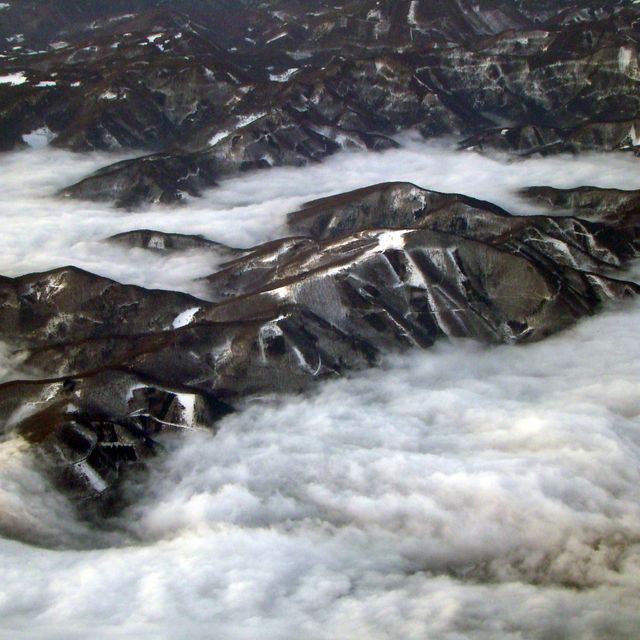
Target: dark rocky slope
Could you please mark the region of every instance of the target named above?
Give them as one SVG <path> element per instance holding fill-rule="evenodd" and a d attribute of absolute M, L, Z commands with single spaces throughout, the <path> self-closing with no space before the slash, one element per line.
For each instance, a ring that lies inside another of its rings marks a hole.
<path fill-rule="evenodd" d="M 107 240 L 154 252 L 209 251 L 225 263 L 203 281 L 209 299 L 124 285 L 72 267 L 0 280 L 0 339 L 20 354 L 25 379 L 0 385 L 1 435 L 18 433 L 42 452 L 53 475 L 78 500 L 105 503 L 116 491 L 120 477 L 153 453 L 163 432 L 216 427 L 216 421 L 257 394 L 303 391 L 318 381 L 375 364 L 385 351 L 430 346 L 440 338 L 472 338 L 489 343 L 519 343 L 541 339 L 598 310 L 604 302 L 637 294 L 638 286 L 615 277 L 639 251 L 639 193 L 585 187 L 568 191 L 534 186 L 523 194 L 552 211 L 550 215 L 513 216 L 495 205 L 458 194 L 435 193 L 407 183 L 389 183 L 315 201 L 289 216 L 289 236 L 242 251 L 198 237 L 139 229 Z M 415 128 L 426 137 L 452 135 L 466 148 L 497 149 L 523 155 L 592 149 L 637 152 L 640 148 L 640 5 L 626 0 L 446 0 L 348 0 L 340 4 L 302 1 L 127 0 L 108 3 L 87 0 L 59 3 L 25 0 L 0 7 L 0 150 L 16 149 L 37 138 L 70 150 L 136 150 L 138 157 L 110 165 L 62 191 L 64 196 L 112 201 L 128 208 L 148 202 L 175 202 L 242 171 L 308 164 L 346 148 L 383 150 L 397 145 L 396 133 Z"/>
<path fill-rule="evenodd" d="M 128 247 L 145 249 L 165 254 L 195 250 L 201 251 L 205 249 L 221 259 L 231 259 L 245 254 L 246 250 L 233 248 L 223 244 L 209 240 L 200 235 L 191 235 L 162 232 L 145 229 L 141 229 L 117 234 L 106 239 L 110 242 Z"/>
<path fill-rule="evenodd" d="M 493 204 L 458 194 L 445 194 L 423 189 L 408 183 L 386 183 L 309 203 L 304 209 L 289 215 L 289 224 L 293 231 L 319 239 L 334 238 L 348 232 L 384 226 L 394 228 L 414 227 L 459 235 L 540 259 L 544 257 L 560 264 L 588 271 L 600 271 L 609 267 L 617 267 L 634 255 L 640 247 L 635 231 L 638 226 L 638 192 L 624 192 L 585 188 L 565 192 L 545 187 L 528 189 L 524 195 L 553 208 L 575 209 L 581 216 L 512 216 Z M 592 208 L 597 201 L 600 211 L 586 210 L 590 202 Z"/>
<path fill-rule="evenodd" d="M 590 189 L 589 196 L 570 201 L 578 207 L 588 201 L 590 221 L 570 216 L 514 216 L 494 205 L 457 194 L 435 193 L 404 182 L 378 185 L 317 201 L 290 215 L 292 236 L 232 255 L 232 259 L 206 279 L 210 302 L 177 293 L 126 286 L 70 267 L 0 281 L 0 338 L 22 352 L 23 368 L 37 379 L 0 385 L 0 407 L 4 432 L 18 432 L 45 452 L 57 479 L 83 499 L 111 496 L 123 471 L 153 452 L 160 432 L 201 427 L 215 429 L 216 419 L 257 394 L 301 391 L 320 380 L 375 364 L 384 351 L 429 346 L 440 337 L 473 338 L 491 343 L 518 343 L 540 339 L 596 311 L 605 301 L 624 298 L 640 291 L 636 285 L 615 279 L 616 272 L 638 253 L 638 227 L 633 193 Z M 202 238 L 146 231 L 126 233 L 116 240 L 154 251 L 210 247 Z M 529 194 L 566 207 L 568 194 L 538 187 Z"/>
<path fill-rule="evenodd" d="M 416 128 L 428 137 L 446 134 L 464 138 L 464 147 L 507 149 L 522 154 L 599 149 L 638 150 L 640 105 L 638 53 L 640 7 L 631 1 L 539 3 L 527 0 L 426 2 L 355 0 L 338 5 L 319 1 L 311 12 L 306 3 L 289 0 L 238 3 L 205 1 L 110 3 L 110 9 L 88 0 L 54 8 L 35 0 L 26 0 L 19 11 L 15 3 L 2 11 L 6 51 L 0 59 L 0 75 L 18 79 L 0 84 L 0 149 L 16 148 L 30 132 L 42 130 L 56 145 L 72 149 L 142 149 L 154 153 L 103 170 L 65 191 L 75 197 L 113 200 L 124 206 L 178 200 L 238 171 L 318 161 L 344 147 L 382 149 L 394 144 L 389 138 L 403 129 Z"/>
<path fill-rule="evenodd" d="M 531 187 L 522 191 L 523 195 L 543 206 L 562 211 L 572 211 L 581 218 L 598 222 L 607 222 L 612 224 L 628 226 L 636 226 L 640 215 L 640 191 L 611 189 L 606 189 L 588 186 L 571 189 L 559 189 L 548 187 Z"/>

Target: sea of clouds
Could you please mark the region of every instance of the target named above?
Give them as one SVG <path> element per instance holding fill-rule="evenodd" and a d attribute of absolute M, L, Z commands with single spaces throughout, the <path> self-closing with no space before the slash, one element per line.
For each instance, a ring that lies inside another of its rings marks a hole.
<path fill-rule="evenodd" d="M 0 441 L 0 633 L 2 639 L 146 638 L 249 639 L 462 640 L 626 640 L 638 637 L 640 572 L 640 302 L 610 306 L 605 312 L 538 344 L 489 348 L 470 341 L 442 342 L 427 351 L 386 357 L 383 367 L 324 384 L 307 396 L 262 398 L 222 421 L 218 435 L 195 433 L 165 442 L 167 454 L 153 461 L 150 473 L 131 484 L 132 506 L 100 531 L 77 519 L 71 506 L 41 475 L 29 449 L 13 438 Z M 627 155 L 593 155 L 512 162 L 407 139 L 404 149 L 380 154 L 344 154 L 307 169 L 279 169 L 231 180 L 184 207 L 124 212 L 102 205 L 55 200 L 54 191 L 103 163 L 105 157 L 75 156 L 46 149 L 5 156 L 0 174 L 0 219 L 10 237 L 0 234 L 0 273 L 8 276 L 71 263 L 126 282 L 192 290 L 194 277 L 208 273 L 210 256 L 194 252 L 168 261 L 144 251 L 115 250 L 99 241 L 114 233 L 142 227 L 201 234 L 232 245 L 247 246 L 281 234 L 285 214 L 311 198 L 393 178 L 444 191 L 459 191 L 496 202 L 514 211 L 533 211 L 514 194 L 517 188 L 538 183 L 566 187 L 584 184 L 640 189 L 639 160 Z M 7 345 L 0 350 L 0 372 L 10 379 L 19 365 Z"/>
<path fill-rule="evenodd" d="M 400 180 L 411 181 L 422 187 L 445 192 L 460 192 L 499 204 L 514 213 L 532 213 L 540 211 L 517 196 L 519 187 L 542 185 L 565 187 L 584 185 L 640 189 L 639 161 L 630 154 L 566 156 L 510 162 L 505 158 L 491 158 L 475 152 L 457 152 L 451 142 L 422 142 L 409 135 L 401 138 L 402 148 L 381 153 L 347 152 L 337 154 L 322 163 L 304 169 L 280 168 L 228 180 L 184 206 L 149 207 L 135 212 L 122 211 L 103 203 L 81 202 L 54 197 L 59 190 L 115 159 L 103 154 L 74 154 L 48 147 L 2 156 L 0 176 L 0 275 L 14 276 L 71 264 L 122 282 L 154 288 L 178 289 L 198 295 L 203 291 L 196 278 L 214 272 L 220 259 L 209 252 L 194 251 L 169 257 L 141 249 L 131 249 L 103 242 L 110 235 L 142 228 L 199 235 L 233 246 L 248 247 L 285 235 L 285 215 L 310 200 L 381 182 Z"/>

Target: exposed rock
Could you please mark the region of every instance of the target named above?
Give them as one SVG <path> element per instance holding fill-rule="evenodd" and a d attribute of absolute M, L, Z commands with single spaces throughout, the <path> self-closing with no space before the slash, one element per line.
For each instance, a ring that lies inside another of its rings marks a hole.
<path fill-rule="evenodd" d="M 396 228 L 420 228 L 449 233 L 484 242 L 510 251 L 533 256 L 538 260 L 545 258 L 559 264 L 590 271 L 601 271 L 609 267 L 618 267 L 635 255 L 640 247 L 637 236 L 638 220 L 637 215 L 623 224 L 615 206 L 628 201 L 629 210 L 633 209 L 637 192 L 615 192 L 601 202 L 601 207 L 616 216 L 617 225 L 606 224 L 607 219 L 600 216 L 593 221 L 572 217 L 540 216 L 512 216 L 495 205 L 459 194 L 445 194 L 422 189 L 409 183 L 384 183 L 312 202 L 302 209 L 289 215 L 289 225 L 292 231 L 319 239 L 336 238 L 348 232 L 381 227 Z M 529 189 L 525 194 L 540 199 L 547 195 L 547 187 Z M 553 195 L 561 192 L 550 190 Z"/>
<path fill-rule="evenodd" d="M 214 254 L 220 258 L 227 260 L 245 254 L 245 250 L 233 248 L 223 244 L 209 240 L 200 235 L 191 235 L 163 232 L 144 229 L 121 233 L 108 237 L 107 241 L 134 248 L 140 248 L 162 253 L 169 253 L 193 250 L 205 250 Z"/>
<path fill-rule="evenodd" d="M 167 203 L 179 201 L 186 195 L 198 196 L 202 187 L 214 185 L 217 174 L 217 169 L 210 159 L 199 156 L 158 154 L 138 160 L 126 160 L 102 169 L 74 185 L 62 191 L 61 196 L 107 201 L 113 199 L 118 206 L 132 207 L 143 202 L 154 202 Z"/>
<path fill-rule="evenodd" d="M 517 247 L 510 252 L 456 235 L 421 229 L 359 231 L 333 240 L 298 247 L 293 251 L 283 251 L 278 246 L 271 253 L 262 249 L 236 261 L 210 279 L 211 287 L 224 290 L 230 280 L 239 297 L 213 307 L 204 313 L 204 317 L 227 322 L 255 313 L 267 305 L 301 305 L 347 334 L 356 335 L 377 347 L 416 344 L 426 346 L 437 336 L 472 337 L 492 342 L 517 341 L 542 337 L 591 312 L 604 299 L 634 292 L 634 287 L 560 265 L 547 266 L 547 260 L 535 260 Z"/>
<path fill-rule="evenodd" d="M 182 388 L 168 389 L 125 371 L 107 370 L 82 378 L 71 378 L 33 382 L 19 382 L 0 385 L 0 411 L 4 417 L 3 432 L 14 431 L 38 448 L 54 481 L 70 495 L 83 502 L 99 498 L 102 506 L 116 497 L 113 491 L 125 472 L 146 459 L 157 449 L 156 436 L 162 432 L 199 428 L 212 428 L 216 419 L 228 412 L 227 405 L 192 389 Z"/>
<path fill-rule="evenodd" d="M 639 251 L 638 192 L 534 187 L 524 195 L 572 215 L 513 216 L 493 204 L 458 194 L 437 193 L 404 183 L 388 183 L 316 201 L 289 216 L 290 236 L 242 252 L 195 236 L 140 230 L 114 236 L 109 241 L 154 251 L 207 250 L 227 261 L 205 280 L 211 302 L 183 294 L 124 285 L 72 267 L 0 280 L 0 338 L 18 351 L 32 380 L 0 384 L 0 434 L 16 433 L 40 448 L 57 480 L 79 500 L 101 499 L 115 490 L 123 473 L 152 453 L 161 432 L 214 427 L 217 419 L 257 394 L 301 391 L 317 381 L 373 365 L 384 351 L 428 346 L 441 337 L 472 338 L 492 343 L 518 343 L 541 339 L 598 310 L 605 301 L 638 294 L 639 286 L 613 277 Z M 74 150 L 143 149 L 144 155 L 108 166 L 62 191 L 64 196 L 112 201 L 125 207 L 184 200 L 238 172 L 318 162 L 343 148 L 389 149 L 399 131 L 415 127 L 425 136 L 455 135 L 464 146 L 529 154 L 590 149 L 639 151 L 640 140 L 639 6 L 621 1 L 498 0 L 459 1 L 357 0 L 338 6 L 323 0 L 310 13 L 308 3 L 292 0 L 234 2 L 130 0 L 106 4 L 95 0 L 49 5 L 33 0 L 3 8 L 0 41 L 0 149 L 14 149 L 40 130 L 56 145 Z"/>
<path fill-rule="evenodd" d="M 212 303 L 178 293 L 122 285 L 71 267 L 0 281 L 0 338 L 22 350 L 23 368 L 45 379 L 0 385 L 0 411 L 6 418 L 1 429 L 18 432 L 43 450 L 55 476 L 83 500 L 99 494 L 112 495 L 124 470 L 152 453 L 157 435 L 168 430 L 212 427 L 217 419 L 255 394 L 302 391 L 318 380 L 373 365 L 386 350 L 431 346 L 440 337 L 471 338 L 493 343 L 516 343 L 541 339 L 594 312 L 606 301 L 640 293 L 639 286 L 612 278 L 616 270 L 639 252 L 636 193 L 590 189 L 566 192 L 545 188 L 530 189 L 528 195 L 563 207 L 584 208 L 594 221 L 567 216 L 513 216 L 495 205 L 461 195 L 436 193 L 407 183 L 387 183 L 319 200 L 290 215 L 290 226 L 299 234 L 241 252 L 206 279 Z M 115 241 L 155 250 L 206 249 L 219 252 L 221 247 L 200 237 L 140 230 L 115 237 Z"/>
<path fill-rule="evenodd" d="M 348 134 L 329 126 L 320 131 L 311 126 L 306 126 L 299 116 L 277 111 L 270 114 L 259 114 L 242 127 L 205 150 L 190 154 L 161 154 L 120 162 L 99 171 L 62 191 L 62 195 L 93 200 L 115 200 L 118 205 L 130 207 L 146 202 L 173 202 L 182 200 L 185 195 L 197 196 L 203 187 L 211 186 L 221 177 L 238 172 L 284 165 L 301 166 L 314 161 L 318 161 L 335 152 L 350 139 L 354 146 L 376 149 L 388 148 L 396 144 L 380 135 Z"/>
<path fill-rule="evenodd" d="M 574 153 L 598 150 L 614 150 L 639 152 L 636 131 L 640 131 L 640 120 L 636 118 L 630 121 L 590 123 L 573 128 L 565 129 L 528 125 L 488 130 L 465 139 L 459 144 L 463 149 L 496 150 L 514 152 L 521 156 L 546 155 L 562 152 Z"/>
<path fill-rule="evenodd" d="M 522 195 L 545 207 L 573 213 L 583 219 L 596 221 L 624 227 L 638 226 L 638 221 L 640 217 L 640 191 L 627 191 L 615 189 L 606 189 L 588 186 L 571 189 L 560 189 L 544 186 L 527 188 L 522 191 Z"/>
<path fill-rule="evenodd" d="M 295 233 L 319 239 L 335 238 L 347 232 L 384 227 L 393 228 L 406 228 L 419 227 L 419 219 L 428 213 L 442 210 L 454 214 L 466 214 L 472 212 L 492 213 L 509 219 L 508 212 L 490 203 L 459 194 L 446 194 L 423 189 L 411 183 L 394 182 L 374 185 L 307 203 L 302 210 L 289 214 L 288 221 L 290 229 Z"/>
<path fill-rule="evenodd" d="M 105 335 L 122 335 L 157 332 L 171 328 L 187 310 L 209 305 L 189 295 L 175 292 L 148 290 L 137 286 L 120 284 L 74 267 L 65 267 L 60 269 L 13 278 L 0 277 L 0 339 L 31 347 L 71 340 L 85 340 Z"/>
<path fill-rule="evenodd" d="M 0 83 L 0 149 L 15 148 L 31 131 L 47 129 L 55 145 L 73 149 L 145 149 L 155 154 L 113 165 L 64 192 L 75 197 L 113 200 L 126 208 L 145 202 L 172 202 L 214 185 L 219 178 L 242 171 L 317 161 L 344 147 L 388 148 L 395 133 L 413 127 L 428 137 L 446 134 L 465 137 L 462 146 L 513 151 L 523 155 L 592 149 L 638 151 L 640 126 L 638 6 L 621 1 L 541 3 L 520 0 L 447 2 L 358 0 L 339 7 L 321 1 L 312 13 L 306 4 L 291 0 L 237 3 L 196 0 L 162 3 L 146 0 L 106 8 L 88 0 L 68 8 L 48 9 L 40 15 L 35 0 L 27 0 L 19 12 L 12 3 L 3 13 L 7 31 L 21 34 L 23 41 L 8 47 L 0 63 L 0 74 L 19 74 L 20 84 Z"/>

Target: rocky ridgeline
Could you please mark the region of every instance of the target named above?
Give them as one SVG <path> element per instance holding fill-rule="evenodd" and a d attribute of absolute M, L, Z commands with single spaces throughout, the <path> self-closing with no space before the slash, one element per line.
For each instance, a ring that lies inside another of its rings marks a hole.
<path fill-rule="evenodd" d="M 59 3 L 22 0 L 0 10 L 0 79 L 0 149 L 11 149 L 38 138 L 68 149 L 143 149 L 151 154 L 110 166 L 63 191 L 67 196 L 114 201 L 123 206 L 180 200 L 185 194 L 194 195 L 229 174 L 279 165 L 296 166 L 320 160 L 343 148 L 385 149 L 395 144 L 391 136 L 410 127 L 428 137 L 449 134 L 462 138 L 464 147 L 501 149 L 524 154 L 596 149 L 637 151 L 640 143 L 638 42 L 640 38 L 640 5 L 631 1 L 452 0 L 436 3 L 425 0 L 353 0 L 341 4 L 318 1 L 310 12 L 309 3 L 293 0 L 231 2 L 207 0 L 100 2 L 93 0 Z"/>
<path fill-rule="evenodd" d="M 257 394 L 303 391 L 319 381 L 376 364 L 386 351 L 430 346 L 440 338 L 473 338 L 489 343 L 523 343 L 540 339 L 594 313 L 605 302 L 638 294 L 638 285 L 616 279 L 616 274 L 640 250 L 638 193 L 589 188 L 563 191 L 542 187 L 529 189 L 526 195 L 550 206 L 586 214 L 581 218 L 568 215 L 514 216 L 492 204 L 460 195 L 431 192 L 407 183 L 387 183 L 315 201 L 289 216 L 290 236 L 247 250 L 231 249 L 198 237 L 143 230 L 118 235 L 107 240 L 164 253 L 197 249 L 227 258 L 219 271 L 207 277 L 208 301 L 177 293 L 123 285 L 72 267 L 0 280 L 0 339 L 16 348 L 31 379 L 0 385 L 0 412 L 4 434 L 18 433 L 38 448 L 58 482 L 79 500 L 102 503 L 114 493 L 123 472 L 136 466 L 156 450 L 159 434 L 201 428 L 215 430 L 216 421 Z"/>

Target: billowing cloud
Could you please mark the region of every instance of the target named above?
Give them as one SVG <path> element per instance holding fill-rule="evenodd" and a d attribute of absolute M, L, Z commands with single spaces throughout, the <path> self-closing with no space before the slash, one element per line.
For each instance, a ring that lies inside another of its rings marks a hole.
<path fill-rule="evenodd" d="M 102 638 L 219 638 L 224 640 L 306 638 L 489 640 L 631 638 L 640 626 L 637 597 L 640 581 L 640 378 L 639 303 L 618 305 L 543 342 L 524 346 L 482 346 L 470 341 L 441 342 L 429 351 L 387 355 L 382 367 L 318 386 L 310 395 L 260 398 L 222 421 L 218 435 L 196 433 L 165 442 L 168 454 L 153 461 L 149 475 L 130 486 L 136 501 L 108 530 L 96 531 L 78 520 L 64 499 L 40 475 L 30 454 L 15 439 L 0 443 L 0 562 L 0 638 L 83 638 L 97 633 Z M 70 262 L 127 281 L 185 287 L 205 264 L 184 262 L 184 274 L 176 279 L 168 272 L 143 273 L 153 262 L 125 263 L 126 254 L 99 253 L 94 242 L 105 235 L 144 226 L 206 235 L 212 239 L 242 245 L 273 237 L 286 212 L 306 199 L 384 179 L 408 179 L 430 188 L 468 193 L 519 209 L 513 190 L 526 184 L 640 186 L 636 159 L 628 156 L 560 158 L 510 163 L 410 142 L 405 149 L 380 155 L 348 154 L 304 170 L 277 170 L 233 180 L 184 208 L 125 213 L 95 204 L 60 202 L 40 196 L 43 187 L 70 178 L 72 163 L 50 151 L 61 166 L 54 180 L 42 166 L 41 179 L 14 191 L 27 208 L 11 222 L 13 258 L 0 251 L 4 271 L 18 272 Z M 16 174 L 26 169 L 25 156 L 10 156 Z M 56 237 L 48 237 L 57 216 L 66 221 Z M 0 368 L 10 369 L 14 362 L 6 354 Z M 46 547 L 30 546 L 24 538 L 42 542 Z"/>
<path fill-rule="evenodd" d="M 637 340 L 640 305 L 623 305 L 542 343 L 519 347 L 484 347 L 469 341 L 440 345 L 429 351 L 387 357 L 384 367 L 326 384 L 310 396 L 262 399 L 224 421 L 219 435 L 197 434 L 168 443 L 169 454 L 156 460 L 143 486 L 136 485 L 137 502 L 120 520 L 118 533 L 100 534 L 92 545 L 112 544 L 106 549 L 50 551 L 3 540 L 0 545 L 4 568 L 0 594 L 0 616 L 14 637 L 49 637 L 52 629 L 68 638 L 83 637 L 97 618 L 107 622 L 103 637 L 171 637 L 181 633 L 198 638 L 292 637 L 303 630 L 307 637 L 418 638 L 626 638 L 640 621 L 633 595 L 640 586 L 640 505 L 636 497 L 640 474 L 640 347 Z M 25 502 L 12 508 L 77 547 L 91 546 L 93 534 L 74 521 L 55 495 L 35 492 L 28 464 L 22 473 L 13 465 L 14 489 Z"/>

